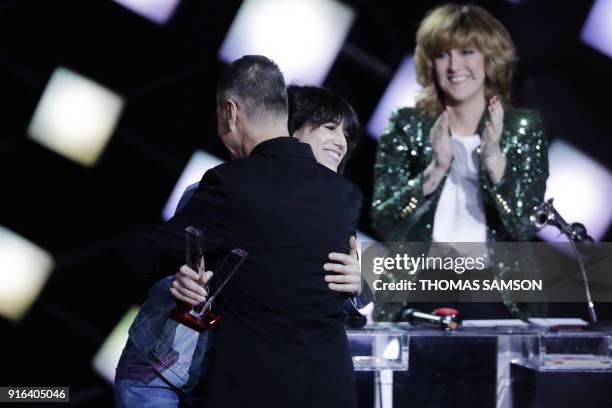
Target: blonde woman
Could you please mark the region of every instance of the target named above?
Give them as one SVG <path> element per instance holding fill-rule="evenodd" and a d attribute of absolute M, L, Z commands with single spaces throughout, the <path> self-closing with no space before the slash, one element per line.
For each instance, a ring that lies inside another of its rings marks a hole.
<path fill-rule="evenodd" d="M 515 48 L 507 31 L 502 24 L 480 6 L 447 4 L 431 10 L 421 23 L 416 38 L 415 60 L 418 80 L 423 89 L 415 108 L 404 108 L 396 110 L 379 142 L 375 171 L 375 183 L 371 213 L 374 228 L 385 241 L 464 242 L 528 241 L 534 237 L 536 230 L 529 223 L 529 210 L 542 202 L 548 173 L 547 147 L 540 116 L 534 111 L 509 106 L 513 69 L 517 58 Z M 399 309 L 397 304 L 377 308 L 377 319 L 393 320 Z M 501 293 L 508 309 L 514 316 L 524 316 L 529 313 Z"/>

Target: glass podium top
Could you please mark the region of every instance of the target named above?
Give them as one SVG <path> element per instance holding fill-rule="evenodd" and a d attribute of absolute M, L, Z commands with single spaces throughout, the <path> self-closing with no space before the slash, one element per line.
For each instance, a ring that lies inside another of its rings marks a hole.
<path fill-rule="evenodd" d="M 507 353 L 512 363 L 540 371 L 597 371 L 612 372 L 612 327 L 584 328 L 571 331 L 558 331 L 532 325 L 477 327 L 461 327 L 456 330 L 444 330 L 412 325 L 408 323 L 377 323 L 358 329 L 347 329 L 355 369 L 359 371 L 398 370 L 407 370 L 410 347 L 410 339 L 414 337 L 484 337 L 497 338 L 498 353 Z"/>

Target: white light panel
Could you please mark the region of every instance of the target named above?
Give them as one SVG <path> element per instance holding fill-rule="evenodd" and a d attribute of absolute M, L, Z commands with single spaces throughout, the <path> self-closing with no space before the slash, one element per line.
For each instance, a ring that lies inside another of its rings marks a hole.
<path fill-rule="evenodd" d="M 119 4 L 149 20 L 160 25 L 165 23 L 170 19 L 180 0 L 112 0 Z"/>
<path fill-rule="evenodd" d="M 203 151 L 199 150 L 193 154 L 178 180 L 163 210 L 162 215 L 163 219 L 166 220 L 170 219 L 174 214 L 178 203 L 183 193 L 188 186 L 201 180 L 206 171 L 222 163 L 222 160 Z"/>
<path fill-rule="evenodd" d="M 287 83 L 296 82 L 315 85 L 321 85 L 332 65 L 347 35 L 355 16 L 353 9 L 337 1 L 331 0 L 245 0 L 239 10 L 221 47 L 219 57 L 227 63 L 247 54 L 263 55 L 275 61 L 279 66 L 285 77 Z"/>
<path fill-rule="evenodd" d="M 612 0 L 597 0 L 592 7 L 581 33 L 581 37 L 582 41 L 597 50 L 612 58 Z"/>
<path fill-rule="evenodd" d="M 122 352 L 127 342 L 129 328 L 138 314 L 139 308 L 134 306 L 126 313 L 112 331 L 94 357 L 92 364 L 95 371 L 110 383 L 114 383 L 115 374 L 115 370 L 117 366 Z"/>
<path fill-rule="evenodd" d="M 415 106 L 416 98 L 421 88 L 417 80 L 413 56 L 408 56 L 403 61 L 398 70 L 392 79 L 376 108 L 373 115 L 370 120 L 367 128 L 370 135 L 377 139 L 382 135 L 389 120 L 391 113 L 395 108 L 404 107 L 411 107 Z"/>
<path fill-rule="evenodd" d="M 125 102 L 120 96 L 91 80 L 65 68 L 59 67 L 53 73 L 35 111 L 28 128 L 28 133 L 31 139 L 67 158 L 89 167 L 94 165 L 106 146 L 118 121 Z"/>
<path fill-rule="evenodd" d="M 51 273 L 54 263 L 50 254 L 12 231 L 0 226 L 0 315 L 14 321 L 20 320 L 35 301 Z"/>
<path fill-rule="evenodd" d="M 612 200 L 612 174 L 604 167 L 586 155 L 564 141 L 555 140 L 549 147 L 550 176 L 547 182 L 546 199 L 554 197 L 554 205 L 560 214 L 568 223 L 579 222 L 586 226 L 588 233 L 597 241 L 601 239 L 608 229 L 612 220 L 611 204 Z M 538 235 L 544 240 L 551 242 L 566 242 L 567 240 L 559 236 L 558 229 L 548 226 L 540 231 Z"/>

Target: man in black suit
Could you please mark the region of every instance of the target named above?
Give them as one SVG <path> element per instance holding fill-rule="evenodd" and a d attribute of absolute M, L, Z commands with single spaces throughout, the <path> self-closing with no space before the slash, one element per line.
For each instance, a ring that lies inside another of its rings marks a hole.
<path fill-rule="evenodd" d="M 222 323 L 214 330 L 213 343 L 204 380 L 203 403 L 206 407 L 280 406 L 285 407 L 356 407 L 353 368 L 343 324 L 342 304 L 346 296 L 330 289 L 324 277 L 328 272 L 322 269 L 330 251 L 347 253 L 347 238 L 354 234 L 362 199 L 359 188 L 317 162 L 310 147 L 287 136 L 287 106 L 285 84 L 278 67 L 265 57 L 246 56 L 227 66 L 219 80 L 217 94 L 218 133 L 235 160 L 221 165 L 207 172 L 187 206 L 170 220 L 133 244 L 129 260 L 134 271 L 151 281 L 173 272 L 184 262 L 184 228 L 191 225 L 204 231 L 206 259 L 222 256 L 233 247 L 244 248 L 250 255 L 217 299 L 216 311 L 222 315 Z"/>

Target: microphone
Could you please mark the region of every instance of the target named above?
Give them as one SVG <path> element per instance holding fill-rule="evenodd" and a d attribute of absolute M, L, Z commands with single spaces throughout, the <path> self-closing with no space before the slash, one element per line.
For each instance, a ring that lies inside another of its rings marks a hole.
<path fill-rule="evenodd" d="M 555 227 L 568 238 L 579 265 L 584 285 L 588 311 L 592 322 L 597 324 L 597 318 L 595 306 L 592 300 L 590 289 L 585 267 L 580 254 L 575 244 L 577 242 L 590 243 L 594 242 L 593 238 L 589 236 L 584 225 L 576 222 L 571 224 L 566 222 L 553 205 L 553 197 L 534 208 L 532 213 L 529 218 L 532 225 L 541 230 L 545 225 L 550 225 Z"/>
<path fill-rule="evenodd" d="M 440 316 L 433 314 L 424 313 L 416 310 L 417 309 L 404 309 L 400 315 L 399 321 L 408 322 L 415 325 L 420 324 L 431 326 L 438 328 L 452 330 L 456 329 L 458 327 L 458 323 L 454 319 L 454 315 L 450 315 Z"/>
<path fill-rule="evenodd" d="M 580 223 L 574 223 L 570 224 L 566 222 L 553 205 L 553 198 L 548 199 L 550 200 L 545 201 L 538 206 L 534 207 L 533 211 L 529 218 L 532 225 L 541 230 L 544 226 L 549 225 L 556 227 L 562 233 L 571 241 L 576 242 L 594 242 L 593 238 L 589 236 L 584 225 Z"/>

